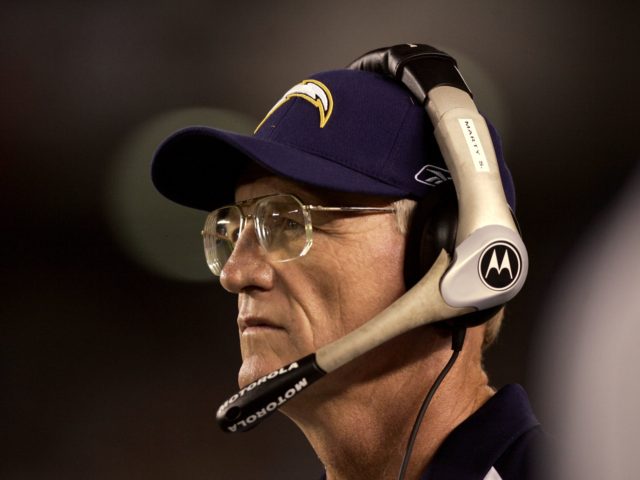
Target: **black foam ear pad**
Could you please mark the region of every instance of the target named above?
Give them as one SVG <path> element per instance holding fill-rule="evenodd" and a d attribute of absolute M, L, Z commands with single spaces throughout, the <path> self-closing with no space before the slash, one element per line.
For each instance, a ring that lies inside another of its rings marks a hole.
<path fill-rule="evenodd" d="M 411 216 L 407 233 L 404 271 L 406 288 L 410 288 L 422 278 L 435 261 L 441 250 L 445 249 L 451 255 L 454 249 L 457 230 L 457 201 L 455 191 L 451 182 L 447 182 L 436 187 L 425 197 L 419 200 Z"/>

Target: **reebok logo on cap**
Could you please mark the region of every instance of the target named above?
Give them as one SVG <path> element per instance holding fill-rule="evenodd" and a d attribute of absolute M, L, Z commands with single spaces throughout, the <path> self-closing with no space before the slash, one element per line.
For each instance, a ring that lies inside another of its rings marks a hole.
<path fill-rule="evenodd" d="M 418 172 L 414 177 L 416 181 L 429 186 L 434 187 L 451 179 L 450 173 L 447 169 L 433 165 L 424 165 Z"/>
<path fill-rule="evenodd" d="M 307 101 L 313 105 L 319 110 L 320 120 L 319 128 L 324 128 L 330 117 L 333 110 L 333 99 L 330 91 L 322 82 L 312 79 L 306 79 L 289 89 L 267 114 L 257 127 L 253 133 L 257 132 L 260 128 L 271 115 L 286 102 L 292 98 L 301 98 Z"/>

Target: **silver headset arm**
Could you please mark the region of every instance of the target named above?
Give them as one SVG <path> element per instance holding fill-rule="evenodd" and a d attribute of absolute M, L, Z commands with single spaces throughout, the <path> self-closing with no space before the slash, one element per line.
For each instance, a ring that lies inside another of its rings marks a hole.
<path fill-rule="evenodd" d="M 467 92 L 450 86 L 438 86 L 428 91 L 426 109 L 434 126 L 435 136 L 454 182 L 459 207 L 456 245 L 451 264 L 441 281 L 440 291 L 447 304 L 454 307 L 472 307 L 481 310 L 505 303 L 516 295 L 523 285 L 528 271 L 528 255 L 505 197 L 495 152 L 487 125 Z"/>

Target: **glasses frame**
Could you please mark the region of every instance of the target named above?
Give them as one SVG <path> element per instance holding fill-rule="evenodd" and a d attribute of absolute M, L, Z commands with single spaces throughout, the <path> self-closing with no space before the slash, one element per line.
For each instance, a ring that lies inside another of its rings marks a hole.
<path fill-rule="evenodd" d="M 288 193 L 279 193 L 262 196 L 223 206 L 210 212 L 205 221 L 205 226 L 201 232 L 204 242 L 205 256 L 208 266 L 214 275 L 219 276 L 227 262 L 228 258 L 221 266 L 217 259 L 217 255 L 207 253 L 214 250 L 207 247 L 207 234 L 215 238 L 215 234 L 206 232 L 210 219 L 215 218 L 216 214 L 222 210 L 235 208 L 240 214 L 240 221 L 238 229 L 238 238 L 232 244 L 232 253 L 249 219 L 254 220 L 256 236 L 261 249 L 268 255 L 269 251 L 264 244 L 263 226 L 261 220 L 256 217 L 254 213 L 247 213 L 242 209 L 251 206 L 255 206 L 261 202 L 271 198 L 284 197 L 292 199 L 301 207 L 304 221 L 305 239 L 305 244 L 300 253 L 290 258 L 272 260 L 278 263 L 288 262 L 305 256 L 313 245 L 313 225 L 311 212 L 329 212 L 363 214 L 392 213 L 397 210 L 393 207 L 329 206 L 306 204 L 296 195 Z M 215 272 L 218 268 L 213 265 L 219 264 L 219 272 Z M 216 258 L 211 262 L 209 258 Z"/>

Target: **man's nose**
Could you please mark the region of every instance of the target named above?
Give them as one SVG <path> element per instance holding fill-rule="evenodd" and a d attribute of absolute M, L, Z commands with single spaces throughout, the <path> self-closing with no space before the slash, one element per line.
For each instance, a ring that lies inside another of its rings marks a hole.
<path fill-rule="evenodd" d="M 220 284 L 228 291 L 236 294 L 248 288 L 255 288 L 266 290 L 272 288 L 274 273 L 272 266 L 266 257 L 265 251 L 259 244 L 253 222 L 249 222 L 240 234 L 233 251 L 222 270 L 220 276 Z"/>

